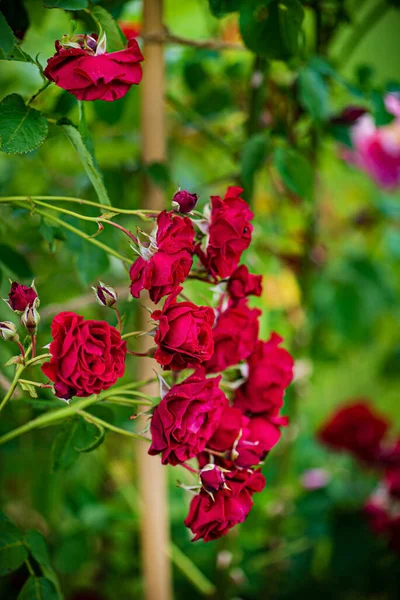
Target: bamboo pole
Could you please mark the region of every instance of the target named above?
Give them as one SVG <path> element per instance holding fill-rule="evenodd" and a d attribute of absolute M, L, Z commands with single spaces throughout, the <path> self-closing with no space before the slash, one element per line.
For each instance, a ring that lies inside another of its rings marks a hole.
<path fill-rule="evenodd" d="M 166 468 L 162 466 L 159 457 L 150 457 L 147 453 L 147 444 L 137 444 L 139 480 L 139 492 L 142 502 L 141 521 L 141 543 L 143 576 L 146 600 L 172 600 L 172 592 L 170 563 L 166 550 L 169 546 L 169 531 Z M 144 64 L 144 75 L 141 87 L 141 113 L 142 157 L 144 164 L 166 161 L 166 153 L 164 110 L 164 65 L 163 46 L 150 41 L 145 41 L 143 51 L 145 59 Z M 162 33 L 163 0 L 143 0 L 143 32 L 150 35 Z M 142 208 L 159 210 L 164 208 L 165 199 L 162 190 L 145 176 L 143 184 Z M 139 366 L 140 378 L 145 379 L 154 376 L 154 369 L 158 366 L 155 361 L 148 359 L 140 359 Z M 149 314 L 143 309 L 140 330 L 148 326 Z M 152 384 L 143 390 L 149 395 L 158 395 L 158 390 Z M 152 344 L 143 336 L 143 352 Z M 149 297 L 143 299 L 145 305 L 149 306 Z"/>

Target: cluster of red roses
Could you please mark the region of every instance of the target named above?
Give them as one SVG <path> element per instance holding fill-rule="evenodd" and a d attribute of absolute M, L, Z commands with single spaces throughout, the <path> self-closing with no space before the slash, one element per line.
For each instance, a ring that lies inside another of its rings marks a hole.
<path fill-rule="evenodd" d="M 285 418 L 280 416 L 284 392 L 293 377 L 293 360 L 289 353 L 280 347 L 281 338 L 274 333 L 267 342 L 258 340 L 260 311 L 249 307 L 247 296 L 261 294 L 261 276 L 252 276 L 244 265 L 239 266 L 241 254 L 250 244 L 253 227 L 250 222 L 253 216 L 246 203 L 240 196 L 241 188 L 229 187 L 224 198 L 211 197 L 211 210 L 206 209 L 207 218 L 193 221 L 199 227 L 196 235 L 191 218 L 164 211 L 157 217 L 157 228 L 145 244 L 138 242 L 140 256 L 131 268 L 131 293 L 136 298 L 144 288 L 156 304 L 164 296 L 168 296 L 162 309 L 153 312 L 152 317 L 158 324 L 154 339 L 157 347 L 153 356 L 165 370 L 181 371 L 187 369 L 195 369 L 194 373 L 170 389 L 155 409 L 151 421 L 151 454 L 161 454 L 163 464 L 176 465 L 197 457 L 199 465 L 199 492 L 192 501 L 189 514 L 185 522 L 198 539 L 213 540 L 225 534 L 231 527 L 245 519 L 252 507 L 252 494 L 263 489 L 265 482 L 260 470 L 254 470 L 280 438 L 280 427 L 286 424 Z M 182 289 L 180 285 L 189 274 L 195 254 L 199 260 L 196 277 L 217 285 L 219 293 L 216 310 L 187 301 L 177 301 Z M 174 206 L 182 213 L 190 213 L 198 197 L 183 190 L 174 196 Z M 228 368 L 230 380 L 224 383 L 230 391 L 232 404 L 220 388 L 222 375 L 212 378 L 209 374 L 226 372 Z"/>
<path fill-rule="evenodd" d="M 381 476 L 381 480 L 377 489 L 365 505 L 364 510 L 371 527 L 374 532 L 387 538 L 390 546 L 395 552 L 400 553 L 400 439 L 388 440 L 387 435 L 389 424 L 385 419 L 373 412 L 365 401 L 361 400 L 356 403 L 340 409 L 322 429 L 319 433 L 320 440 L 332 448 L 349 452 L 365 466 L 377 470 Z"/>

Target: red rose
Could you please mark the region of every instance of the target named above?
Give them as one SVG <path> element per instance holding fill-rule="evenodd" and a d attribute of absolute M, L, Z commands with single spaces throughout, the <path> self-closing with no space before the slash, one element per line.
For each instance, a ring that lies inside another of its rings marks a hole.
<path fill-rule="evenodd" d="M 234 464 L 242 468 L 248 468 L 256 465 L 263 461 L 269 452 L 278 442 L 281 436 L 280 427 L 276 424 L 260 417 L 249 418 L 243 415 L 242 420 L 242 433 L 235 448 L 237 455 L 234 459 Z"/>
<path fill-rule="evenodd" d="M 162 463 L 174 465 L 180 464 L 202 452 L 217 426 L 224 406 L 228 401 L 218 386 L 221 376 L 211 379 L 206 379 L 204 375 L 194 374 L 181 383 L 172 387 L 155 409 L 151 422 L 151 430 L 152 442 L 148 454 L 155 455 L 161 453 L 162 457 Z"/>
<path fill-rule="evenodd" d="M 140 37 L 142 27 L 140 22 L 122 21 L 118 21 L 118 24 L 122 32 L 128 41 L 129 39 Z"/>
<path fill-rule="evenodd" d="M 233 403 L 244 412 L 250 414 L 262 414 L 276 416 L 283 404 L 283 398 L 285 390 L 291 382 L 293 377 L 293 358 L 285 349 L 278 347 L 283 339 L 274 332 L 267 342 L 259 341 L 254 351 L 248 359 L 249 374 L 246 381 L 237 391 Z"/>
<path fill-rule="evenodd" d="M 368 521 L 369 525 L 374 533 L 379 534 L 385 533 L 388 528 L 390 520 L 388 509 L 384 504 L 371 499 L 365 505 L 363 509 Z"/>
<path fill-rule="evenodd" d="M 211 357 L 214 347 L 212 332 L 212 327 L 214 320 L 214 313 L 211 307 L 203 306 L 198 306 L 189 301 L 177 302 L 176 298 L 183 288 L 177 288 L 167 299 L 162 310 L 152 312 L 152 318 L 160 322 L 154 339 L 158 347 L 155 353 L 155 359 L 166 369 L 179 370 L 187 368 L 196 368 Z"/>
<path fill-rule="evenodd" d="M 201 483 L 204 489 L 209 492 L 214 492 L 224 487 L 226 481 L 225 476 L 222 470 L 217 465 L 212 463 L 207 463 L 200 471 L 200 477 Z"/>
<path fill-rule="evenodd" d="M 232 450 L 234 443 L 239 439 L 242 422 L 242 412 L 238 409 L 227 405 L 224 409 L 219 424 L 209 442 L 208 447 L 213 450 L 223 453 Z"/>
<path fill-rule="evenodd" d="M 248 307 L 247 300 L 241 300 L 236 304 L 230 306 L 220 314 L 213 330 L 214 346 L 214 353 L 211 358 L 204 366 L 208 373 L 224 371 L 227 367 L 238 364 L 241 361 L 247 359 L 253 351 L 257 342 L 259 331 L 259 327 L 258 318 L 261 313 L 259 309 L 251 309 Z"/>
<path fill-rule="evenodd" d="M 154 303 L 158 303 L 161 298 L 171 293 L 181 283 L 185 280 L 191 268 L 193 260 L 192 256 L 193 250 L 194 230 L 191 221 L 186 217 L 181 217 L 171 212 L 163 211 L 157 217 L 157 229 L 155 240 L 152 244 L 152 250 L 146 248 L 144 257 L 140 256 L 132 265 L 130 271 L 131 286 L 130 290 L 133 297 L 138 298 L 143 289 L 149 290 L 150 297 Z"/>
<path fill-rule="evenodd" d="M 378 457 L 380 453 L 380 446 L 388 427 L 388 422 L 372 412 L 366 402 L 362 400 L 354 404 L 341 408 L 337 412 L 323 427 L 319 433 L 319 438 L 322 442 L 331 447 L 338 450 L 345 450 L 349 452 L 359 459 L 366 462 L 374 462 Z"/>
<path fill-rule="evenodd" d="M 50 345 L 51 360 L 42 366 L 43 373 L 54 383 L 57 396 L 68 399 L 73 396 L 84 397 L 99 393 L 111 387 L 124 374 L 126 353 L 126 342 L 121 339 L 120 333 L 105 321 L 86 320 L 81 316 L 71 312 L 63 312 L 54 317 L 51 328 L 53 340 Z"/>
<path fill-rule="evenodd" d="M 186 190 L 180 190 L 174 194 L 172 201 L 172 205 L 175 210 L 183 214 L 190 213 L 195 207 L 197 203 L 198 199 L 198 195 L 195 193 L 191 193 Z"/>
<path fill-rule="evenodd" d="M 231 275 L 228 282 L 228 292 L 232 299 L 237 300 L 251 295 L 260 296 L 262 292 L 262 275 L 253 275 L 249 273 L 248 268 L 244 265 L 240 265 Z"/>
<path fill-rule="evenodd" d="M 142 70 L 139 63 L 144 60 L 136 39 L 129 40 L 127 48 L 118 52 L 97 54 L 95 52 L 97 48 L 97 39 L 89 38 L 91 42 L 86 44 L 87 36 L 77 36 L 80 47 L 63 47 L 58 40 L 55 44 L 56 54 L 48 60 L 44 75 L 58 86 L 73 94 L 77 99 L 89 101 L 98 100 L 113 101 L 122 98 L 129 90 L 133 84 L 139 84 L 142 78 Z"/>
<path fill-rule="evenodd" d="M 254 215 L 244 200 L 239 197 L 243 189 L 236 187 L 229 187 L 223 200 L 217 196 L 211 197 L 212 208 L 208 242 L 205 253 L 197 246 L 196 250 L 201 260 L 213 275 L 222 278 L 229 277 L 238 265 L 242 252 L 250 245 L 253 228 L 250 222 Z"/>
<path fill-rule="evenodd" d="M 173 254 L 185 250 L 192 253 L 194 249 L 194 229 L 191 220 L 187 217 L 180 216 L 173 212 L 168 212 L 164 210 L 157 216 L 157 225 L 156 242 L 158 250 Z"/>
<path fill-rule="evenodd" d="M 148 260 L 138 257 L 131 267 L 130 272 L 131 285 L 130 288 L 131 295 L 135 298 L 139 298 L 140 294 L 143 289 L 149 290 L 149 294 L 152 301 L 157 304 L 161 298 L 175 290 L 179 284 L 183 282 L 187 276 L 191 268 L 193 260 L 192 256 L 186 251 L 182 251 L 171 255 L 167 253 L 159 251 Z"/>
<path fill-rule="evenodd" d="M 385 483 L 389 492 L 391 496 L 400 500 L 400 467 L 394 468 L 388 468 L 385 473 Z"/>
<path fill-rule="evenodd" d="M 34 287 L 28 287 L 24 285 L 20 284 L 16 282 L 12 282 L 10 290 L 8 297 L 8 304 L 13 311 L 19 313 L 23 313 L 28 305 L 32 306 L 34 301 L 37 297 L 37 293 Z"/>
<path fill-rule="evenodd" d="M 227 487 L 214 492 L 212 498 L 208 492 L 202 489 L 199 494 L 192 499 L 188 515 L 184 523 L 195 535 L 193 541 L 203 538 L 205 542 L 215 540 L 225 535 L 234 526 L 244 521 L 248 515 L 253 505 L 252 495 L 256 492 L 260 492 L 265 486 L 265 479 L 260 471 L 252 472 L 242 470 L 225 474 Z"/>

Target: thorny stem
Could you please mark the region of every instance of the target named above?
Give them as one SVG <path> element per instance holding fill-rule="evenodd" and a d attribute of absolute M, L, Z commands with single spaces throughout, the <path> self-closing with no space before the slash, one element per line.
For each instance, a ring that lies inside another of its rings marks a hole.
<path fill-rule="evenodd" d="M 160 211 L 145 209 L 125 209 L 112 206 L 108 206 L 92 201 L 75 197 L 53 196 L 38 196 L 14 196 L 0 197 L 0 202 L 8 203 L 21 202 L 35 203 L 38 200 L 62 202 L 75 203 L 82 205 L 94 206 L 100 209 L 104 213 L 105 210 L 118 214 L 135 215 L 141 218 L 143 215 L 150 216 L 157 216 Z"/>
<path fill-rule="evenodd" d="M 136 439 L 150 443 L 151 440 L 148 438 L 139 434 L 117 427 L 93 415 L 82 410 L 76 411 L 88 421 L 98 425 L 116 433 L 117 433 Z M 0 440 L 1 443 L 1 437 Z"/>

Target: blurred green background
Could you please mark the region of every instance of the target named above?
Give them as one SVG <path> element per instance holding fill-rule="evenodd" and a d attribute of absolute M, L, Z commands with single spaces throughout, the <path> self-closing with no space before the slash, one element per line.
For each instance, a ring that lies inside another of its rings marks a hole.
<path fill-rule="evenodd" d="M 342 3 L 353 20 L 341 20 L 324 53 L 335 74 L 324 78 L 325 121 L 318 124 L 318 144 L 312 167 L 316 193 L 313 203 L 295 197 L 281 185 L 273 157 L 273 144 L 288 143 L 285 106 L 293 97 L 292 82 L 300 63 L 271 61 L 260 116 L 263 132 L 274 137 L 261 164 L 246 179 L 250 137 L 247 125 L 254 55 L 243 50 L 215 51 L 173 45 L 166 48 L 166 114 L 168 130 L 168 161 L 148 173 L 170 199 L 179 185 L 199 194 L 201 208 L 213 193 L 223 195 L 227 186 L 243 181 L 255 214 L 254 242 L 243 258 L 253 273 L 263 273 L 263 295 L 253 303 L 263 309 L 261 334 L 265 338 L 272 329 L 280 333 L 297 360 L 297 376 L 287 395 L 287 409 L 292 423 L 262 469 L 268 481 L 247 521 L 226 538 L 212 544 L 190 543 L 190 533 L 183 525 L 190 499 L 176 486 L 177 470 L 169 467 L 171 535 L 175 544 L 217 588 L 216 598 L 268 599 L 319 598 L 346 600 L 394 600 L 400 597 L 399 562 L 368 530 L 359 509 L 378 481 L 373 473 L 366 473 L 348 457 L 330 453 L 317 442 L 315 432 L 339 404 L 362 396 L 391 421 L 394 434 L 400 431 L 400 268 L 400 194 L 384 192 L 360 172 L 341 161 L 337 141 L 330 128 L 328 119 L 350 103 L 371 107 L 371 98 L 400 83 L 400 12 L 393 1 L 369 27 L 352 53 L 341 57 L 351 36 L 375 2 Z M 38 528 L 48 540 L 53 565 L 67 600 L 143 598 L 143 584 L 140 567 L 135 452 L 133 442 L 111 434 L 97 451 L 83 455 L 69 470 L 52 472 L 51 444 L 56 432 L 52 428 L 29 433 L 0 448 L 0 493 L 2 510 L 22 530 Z M 1 296 L 8 296 L 8 277 L 28 285 L 34 276 L 41 300 L 40 347 L 48 343 L 51 316 L 67 307 L 91 318 L 109 319 L 109 315 L 94 303 L 89 286 L 100 279 L 119 288 L 128 328 L 135 329 L 137 305 L 128 298 L 129 277 L 119 261 L 49 221 L 23 208 L 2 204 L 0 223 Z M 122 99 L 113 103 L 95 102 L 85 105 L 87 123 L 112 204 L 130 209 L 140 206 L 144 168 L 140 155 L 140 90 L 135 87 Z M 50 121 L 48 139 L 39 149 L 26 155 L 0 155 L 1 196 L 52 195 L 97 198 L 73 148 L 55 123 Z M 211 14 L 207 0 L 165 0 L 165 23 L 174 34 L 198 40 L 213 38 L 234 43 L 240 41 L 235 13 L 218 20 Z M 71 13 L 58 9 L 46 10 L 38 0 L 25 0 L 30 25 L 21 48 L 44 63 L 53 53 L 54 40 L 70 30 Z M 28 100 L 42 84 L 36 65 L 2 61 L 0 71 L 1 97 L 16 92 Z M 54 120 L 62 116 L 78 122 L 78 102 L 66 92 L 52 85 L 33 104 Z M 1 434 L 41 413 L 41 403 L 18 396 L 1 416 Z M 173 566 L 175 599 L 203 597 L 184 565 Z M 141 2 L 110 2 L 100 2 L 119 20 L 141 23 Z M 0 581 L 0 598 L 15 599 L 27 573 L 24 567 Z M 294 124 L 300 150 L 308 151 L 311 134 L 310 115 L 302 111 Z M 301 477 L 311 468 L 326 469 L 328 484 L 314 491 L 305 490 Z M 107 226 L 100 239 L 134 260 L 126 239 Z M 302 263 L 310 214 L 315 223 L 311 263 L 305 280 Z M 119 426 L 129 427 L 130 409 L 115 408 L 105 416 Z M 185 286 L 193 300 L 204 301 L 204 288 L 190 283 Z M 0 344 L 0 365 L 11 357 L 13 348 Z M 313 14 L 307 12 L 304 28 L 312 40 Z M 120 217 L 119 222 L 132 231 L 138 223 L 134 218 Z M 130 356 L 126 379 L 140 377 Z M 1 370 L 0 387 L 6 388 L 11 367 Z M 8 307 L 0 305 L 0 320 L 11 319 Z M 93 223 L 79 223 L 88 233 L 96 232 Z M 88 25 L 76 15 L 79 32 Z M 97 215 L 96 211 L 80 207 L 82 214 Z M 43 398 L 62 404 L 44 390 Z M 66 216 L 65 221 L 77 226 L 78 222 Z"/>

